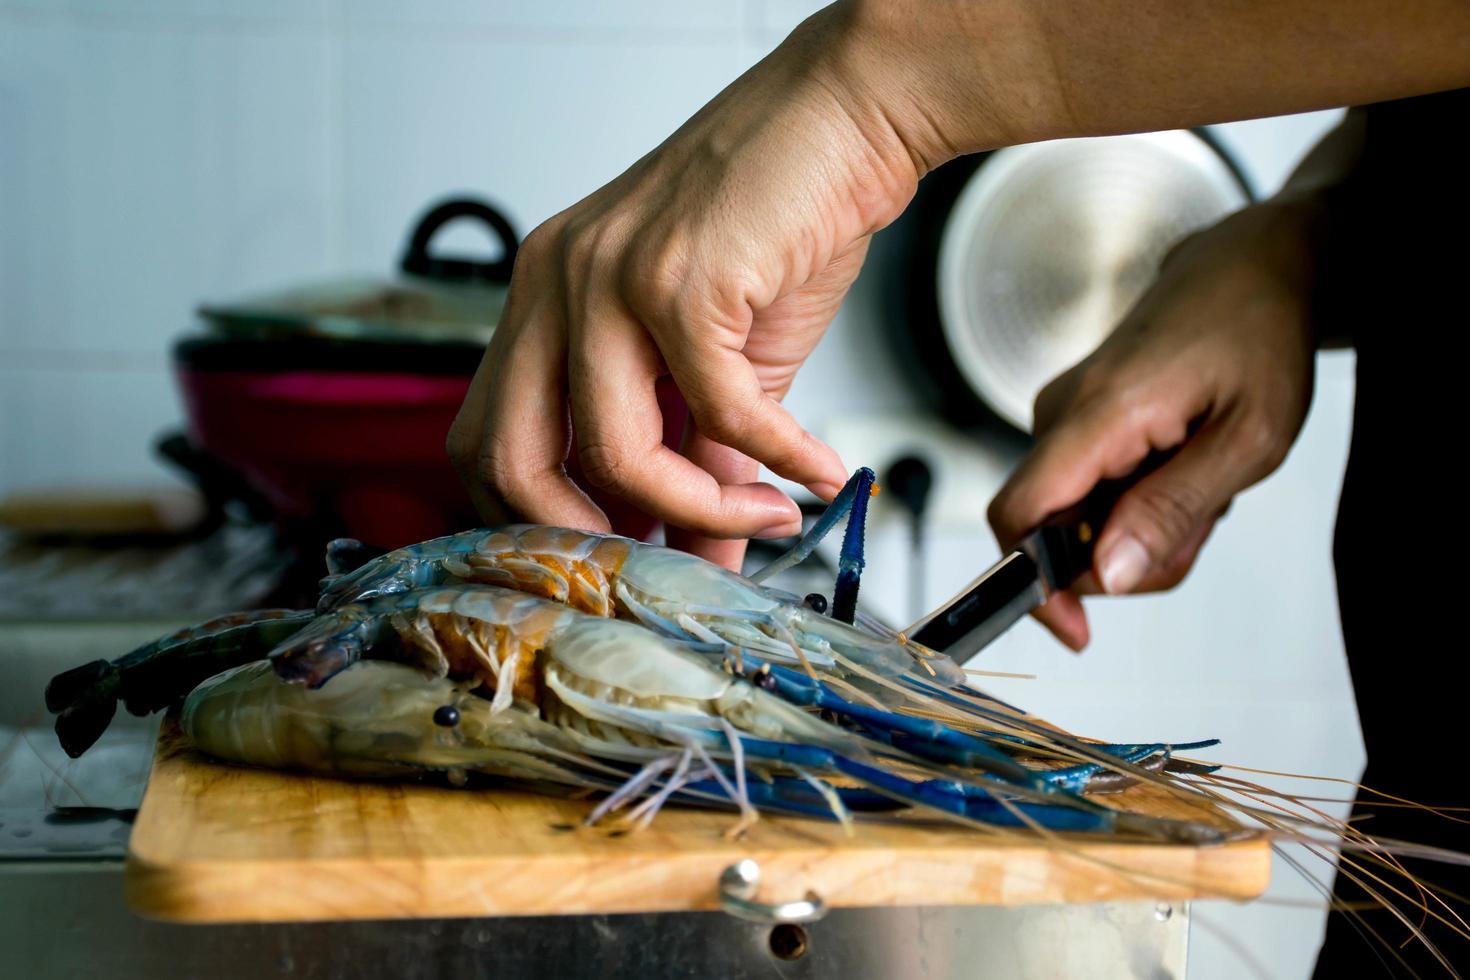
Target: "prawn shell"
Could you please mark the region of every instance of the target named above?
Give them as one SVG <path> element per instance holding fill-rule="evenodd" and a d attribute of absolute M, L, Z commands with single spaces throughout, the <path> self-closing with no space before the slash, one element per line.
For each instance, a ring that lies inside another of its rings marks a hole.
<path fill-rule="evenodd" d="M 516 674 L 511 680 L 513 696 L 539 705 L 543 693 L 537 659 L 556 630 L 575 615 L 566 608 L 522 593 L 484 589 L 447 588 L 427 592 L 418 597 L 418 616 L 446 659 L 451 676 L 480 678 L 487 686 L 497 691 L 504 680 L 501 676 L 504 665 L 514 657 Z M 423 641 L 423 634 L 404 634 L 408 642 Z"/>
<path fill-rule="evenodd" d="M 557 665 L 581 679 L 628 692 L 641 699 L 670 698 L 698 701 L 715 701 L 724 695 L 734 681 L 728 674 L 712 669 L 703 661 L 671 646 L 668 641 L 635 624 L 617 620 L 583 618 L 570 624 L 558 634 L 548 654 Z"/>
<path fill-rule="evenodd" d="M 536 525 L 514 525 L 488 534 L 474 553 L 464 556 L 463 564 L 469 580 L 506 587 L 570 605 L 575 609 L 601 616 L 613 615 L 610 584 L 620 573 L 636 543 L 626 538 L 590 534 L 570 529 Z"/>
<path fill-rule="evenodd" d="M 688 597 L 699 605 L 758 615 L 775 611 L 781 604 L 762 588 L 742 576 L 713 563 L 676 549 L 650 545 L 638 545 L 621 568 L 619 579 L 623 586 L 636 592 L 650 604 L 656 606 L 671 606 L 677 597 Z"/>

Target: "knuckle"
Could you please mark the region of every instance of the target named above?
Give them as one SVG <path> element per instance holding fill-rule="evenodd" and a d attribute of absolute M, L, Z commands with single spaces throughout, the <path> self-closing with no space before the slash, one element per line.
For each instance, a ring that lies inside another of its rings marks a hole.
<path fill-rule="evenodd" d="M 1063 377 L 1059 377 L 1049 383 L 1039 391 L 1033 402 L 1033 429 L 1037 432 L 1043 432 L 1051 426 L 1066 407 L 1066 391 L 1062 386 Z"/>
<path fill-rule="evenodd" d="M 988 505 L 986 514 L 988 523 L 996 537 L 1004 541 L 1008 535 L 1011 523 L 1009 512 L 1009 494 L 1003 489 Z"/>
<path fill-rule="evenodd" d="M 557 222 L 553 219 L 540 224 L 526 236 L 519 247 L 518 254 L 525 255 L 534 260 L 541 260 L 553 251 L 560 234 Z"/>
<path fill-rule="evenodd" d="M 562 255 L 563 245 L 567 238 L 569 224 L 567 219 L 559 215 L 547 220 L 530 232 L 520 244 L 517 255 L 516 269 L 535 274 L 558 263 Z"/>
<path fill-rule="evenodd" d="M 753 429 L 751 414 L 747 409 L 729 406 L 722 406 L 717 409 L 707 409 L 702 413 L 695 416 L 696 424 L 700 431 L 716 442 L 729 446 L 736 447 L 746 442 Z"/>
<path fill-rule="evenodd" d="M 1049 428 L 1067 417 L 1125 412 L 1132 408 L 1132 399 L 1126 377 L 1119 371 L 1109 369 L 1089 359 L 1057 376 L 1037 394 L 1033 408 L 1038 428 Z"/>
<path fill-rule="evenodd" d="M 1272 472 L 1283 463 L 1289 451 L 1290 443 L 1284 436 L 1278 423 L 1271 413 L 1254 409 L 1243 414 L 1237 424 L 1236 438 L 1242 456 L 1254 469 L 1263 475 Z"/>
<path fill-rule="evenodd" d="M 475 441 L 469 426 L 457 417 L 445 437 L 445 450 L 451 461 L 462 473 L 475 456 Z"/>
<path fill-rule="evenodd" d="M 619 269 L 618 285 L 637 313 L 646 314 L 657 311 L 671 311 L 678 305 L 689 278 L 689 267 L 685 251 L 670 237 L 646 236 L 627 250 Z"/>
<path fill-rule="evenodd" d="M 583 474 L 589 482 L 600 489 L 616 492 L 622 491 L 629 486 L 630 474 L 630 460 L 626 452 L 614 445 L 606 443 L 590 443 L 580 447 L 578 457 Z"/>
<path fill-rule="evenodd" d="M 1126 391 L 1125 372 L 1121 367 L 1094 354 L 1059 376 L 1052 384 L 1055 388 L 1054 396 L 1070 395 L 1074 400 L 1101 400 L 1118 396 L 1120 392 Z"/>
<path fill-rule="evenodd" d="M 1144 483 L 1133 491 L 1135 511 L 1142 518 L 1145 527 L 1153 530 L 1160 537 L 1155 543 L 1154 553 L 1161 553 L 1164 545 L 1177 543 L 1187 538 L 1197 525 L 1205 508 L 1205 495 L 1199 488 L 1184 482 L 1176 481 L 1165 486 Z"/>
<path fill-rule="evenodd" d="M 480 485 L 505 496 L 511 488 L 513 480 L 501 462 L 500 456 L 491 448 L 487 447 L 475 457 L 474 473 Z"/>
<path fill-rule="evenodd" d="M 507 301 L 507 309 L 516 308 L 529 300 L 542 288 L 548 275 L 554 275 L 554 268 L 558 254 L 557 245 L 560 234 L 554 218 L 534 228 L 519 245 L 513 268 Z M 497 331 L 492 337 L 491 344 L 495 346 L 501 335 L 501 331 Z"/>
<path fill-rule="evenodd" d="M 564 265 L 569 269 L 584 272 L 592 267 L 596 262 L 599 249 L 599 237 L 595 229 L 580 222 L 569 222 L 560 237 L 560 244 Z"/>
<path fill-rule="evenodd" d="M 518 454 L 507 450 L 500 440 L 492 438 L 486 440 L 474 455 L 474 471 L 481 485 L 508 499 L 516 495 L 524 483 L 525 475 L 522 467 L 517 464 Z"/>

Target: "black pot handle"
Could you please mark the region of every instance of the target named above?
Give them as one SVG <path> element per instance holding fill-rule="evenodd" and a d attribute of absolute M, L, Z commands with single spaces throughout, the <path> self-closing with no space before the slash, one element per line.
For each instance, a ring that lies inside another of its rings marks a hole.
<path fill-rule="evenodd" d="M 453 199 L 438 204 L 422 217 L 413 232 L 400 266 L 405 273 L 443 280 L 460 281 L 477 281 L 504 284 L 509 283 L 518 247 L 518 239 L 510 222 L 498 211 L 484 202 L 471 199 Z M 430 239 L 444 224 L 461 217 L 476 218 L 483 222 L 503 244 L 503 255 L 498 261 L 482 262 L 463 258 L 431 256 L 428 250 Z"/>

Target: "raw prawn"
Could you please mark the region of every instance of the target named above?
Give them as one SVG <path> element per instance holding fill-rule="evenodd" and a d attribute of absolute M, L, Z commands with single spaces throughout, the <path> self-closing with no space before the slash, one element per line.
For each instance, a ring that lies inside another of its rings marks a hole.
<path fill-rule="evenodd" d="M 185 701 L 184 726 L 197 745 L 214 755 L 260 764 L 374 775 L 376 767 L 469 770 L 610 790 L 612 805 L 662 780 L 661 797 L 725 800 L 752 818 L 759 807 L 795 813 L 820 808 L 840 817 L 850 809 L 904 806 L 969 822 L 1136 834 L 1155 839 L 1209 841 L 1222 838 L 1218 826 L 1140 816 L 1103 807 L 1078 793 L 1102 767 L 1092 763 L 1056 768 L 1022 762 L 1022 745 L 994 743 L 929 721 L 847 702 L 801 672 L 755 660 L 747 676 L 718 668 L 704 655 L 634 624 L 590 615 L 564 605 L 498 587 L 461 585 L 390 595 L 328 613 L 302 631 L 314 655 L 354 647 L 331 682 L 317 688 L 290 683 L 253 664 L 205 682 Z M 1166 746 L 1109 747 L 1118 766 L 1170 755 Z M 802 709 L 813 698 L 832 720 Z M 418 669 L 411 674 L 383 659 Z"/>
<path fill-rule="evenodd" d="M 952 660 L 893 634 L 852 625 L 861 567 L 862 526 L 874 474 L 860 469 L 809 534 L 782 558 L 750 579 L 682 551 L 616 536 L 538 525 L 518 525 L 468 531 L 399 549 L 325 579 L 319 611 L 434 585 L 461 582 L 501 585 L 561 602 L 588 613 L 632 620 L 675 639 L 698 641 L 753 652 L 774 662 L 800 666 L 809 673 L 833 674 L 857 684 L 871 696 L 892 701 L 894 685 L 951 688 L 961 685 L 965 675 Z M 761 585 L 759 580 L 804 558 L 845 513 L 850 514 L 830 617 L 790 593 Z"/>
<path fill-rule="evenodd" d="M 1082 793 L 1172 766 L 1174 746 L 1087 746 L 1092 755 L 1073 753 L 1038 723 L 994 718 L 988 736 L 845 699 L 822 680 L 749 654 L 738 667 L 724 654 L 664 637 L 636 624 L 587 614 L 560 603 L 493 586 L 459 585 L 386 595 L 341 607 L 302 623 L 302 614 L 273 613 L 246 624 L 233 619 L 171 636 L 98 671 L 94 664 L 60 676 L 51 686 L 52 705 L 82 717 L 126 676 L 172 677 L 149 703 L 160 704 L 189 690 L 185 725 L 202 749 L 236 761 L 361 774 L 428 768 L 479 771 L 609 790 L 618 801 L 643 793 L 705 801 L 711 793 L 752 818 L 759 808 L 807 813 L 816 808 L 845 820 L 849 810 L 906 807 L 971 823 L 1132 834 L 1156 839 L 1206 841 L 1220 839 L 1219 826 L 1144 817 L 1103 807 Z M 331 682 L 318 687 L 284 680 L 296 662 L 333 665 Z M 295 632 L 263 663 L 268 647 L 241 641 L 246 634 L 263 641 L 275 630 Z M 196 685 L 199 675 L 233 664 L 242 666 Z M 423 709 L 405 722 L 408 703 Z"/>

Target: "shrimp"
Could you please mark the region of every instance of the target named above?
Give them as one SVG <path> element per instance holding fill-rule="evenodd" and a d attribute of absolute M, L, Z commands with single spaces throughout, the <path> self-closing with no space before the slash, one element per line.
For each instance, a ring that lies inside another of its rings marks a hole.
<path fill-rule="evenodd" d="M 951 659 L 893 634 L 864 629 L 823 613 L 805 601 L 682 551 L 616 536 L 540 525 L 515 525 L 463 532 L 399 549 L 326 579 L 318 611 L 424 587 L 458 582 L 500 585 L 560 602 L 587 613 L 635 621 L 668 637 L 757 653 L 769 660 L 846 680 L 876 699 L 890 704 L 911 689 L 958 688 L 965 674 Z M 858 574 L 861 569 L 861 523 L 873 472 L 861 469 L 807 537 L 757 578 L 801 560 L 847 509 L 851 512 L 832 609 L 854 612 Z"/>
<path fill-rule="evenodd" d="M 848 702 L 796 670 L 762 661 L 747 676 L 712 665 L 707 656 L 635 624 L 581 612 L 569 606 L 499 587 L 459 585 L 386 596 L 327 614 L 300 632 L 341 663 L 332 682 L 317 687 L 286 681 L 264 664 L 250 664 L 201 684 L 184 703 L 184 729 L 203 751 L 237 761 L 361 776 L 437 768 L 460 775 L 472 771 L 609 790 L 597 817 L 648 790 L 648 816 L 670 798 L 723 801 L 741 810 L 745 824 L 761 809 L 803 813 L 824 807 L 841 820 L 852 810 L 908 808 L 973 824 L 1128 834 L 1163 840 L 1213 842 L 1224 836 L 1215 824 L 1147 817 L 1105 807 L 1082 796 L 1090 766 L 1032 767 L 992 742 L 927 721 Z M 290 641 L 274 658 L 291 662 L 302 647 Z M 805 710 L 813 697 L 832 721 Z M 1134 758 L 1155 754 L 1150 747 L 1134 747 Z"/>

